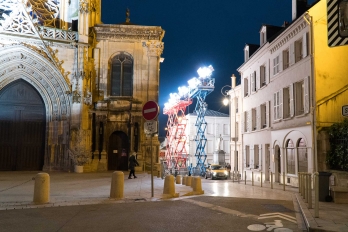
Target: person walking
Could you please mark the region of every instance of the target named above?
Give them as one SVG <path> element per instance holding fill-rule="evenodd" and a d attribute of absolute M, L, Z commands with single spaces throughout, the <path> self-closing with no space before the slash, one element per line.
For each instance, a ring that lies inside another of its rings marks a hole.
<path fill-rule="evenodd" d="M 138 178 L 135 175 L 135 166 L 139 166 L 139 164 L 136 159 L 136 154 L 134 151 L 129 158 L 129 167 L 130 171 L 128 179 L 132 179 L 131 176 L 133 173 L 134 178 Z"/>

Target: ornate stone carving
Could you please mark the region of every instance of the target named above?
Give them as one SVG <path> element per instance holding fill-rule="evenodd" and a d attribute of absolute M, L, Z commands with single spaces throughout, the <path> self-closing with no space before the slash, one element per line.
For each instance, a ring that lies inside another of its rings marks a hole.
<path fill-rule="evenodd" d="M 80 9 L 79 9 L 81 14 L 88 13 L 89 11 L 89 5 L 87 0 L 80 0 Z"/>
<path fill-rule="evenodd" d="M 147 46 L 146 47 L 148 48 L 148 56 L 160 56 L 162 54 L 164 47 L 164 46 L 163 42 L 153 41 L 149 42 L 143 42 L 143 47 Z"/>
<path fill-rule="evenodd" d="M 162 39 L 164 35 L 164 30 L 160 28 L 162 27 L 148 26 L 123 25 L 111 25 L 99 24 L 101 25 L 96 25 L 94 28 L 96 32 L 97 36 L 97 40 L 102 40 L 106 39 L 113 40 L 162 40 Z"/>
<path fill-rule="evenodd" d="M 59 71 L 43 57 L 36 53 L 31 51 L 27 48 L 19 46 L 15 46 L 11 47 L 6 47 L 0 51 L 0 85 L 5 86 L 15 80 L 21 78 L 32 84 L 42 96 L 46 106 L 47 106 L 46 111 L 52 116 L 52 120 L 58 120 L 60 117 L 65 118 L 69 115 L 70 110 L 68 107 L 69 101 L 64 92 L 68 89 L 67 85 L 62 78 L 59 78 Z M 22 74 L 25 73 L 25 75 L 18 75 L 18 73 Z"/>

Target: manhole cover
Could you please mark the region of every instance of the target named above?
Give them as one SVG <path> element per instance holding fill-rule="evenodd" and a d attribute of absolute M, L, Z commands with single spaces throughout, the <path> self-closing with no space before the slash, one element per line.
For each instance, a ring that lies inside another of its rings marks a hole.
<path fill-rule="evenodd" d="M 293 212 L 293 210 L 291 210 L 282 205 L 278 204 L 263 204 L 262 206 L 269 210 L 276 212 Z"/>

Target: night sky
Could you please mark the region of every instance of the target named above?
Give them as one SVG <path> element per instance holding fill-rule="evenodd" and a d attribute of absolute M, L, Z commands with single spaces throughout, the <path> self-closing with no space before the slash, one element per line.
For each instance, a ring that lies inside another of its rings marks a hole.
<path fill-rule="evenodd" d="M 168 101 L 170 93 L 177 92 L 179 86 L 187 86 L 187 81 L 193 77 L 197 76 L 197 69 L 202 66 L 212 65 L 215 70 L 212 77 L 215 78 L 215 90 L 205 98 L 209 109 L 222 112 L 228 114 L 228 107 L 222 105 L 221 88 L 225 85 L 231 85 L 231 75 L 236 74 L 239 85 L 240 77 L 236 69 L 244 63 L 243 49 L 246 43 L 259 44 L 259 31 L 262 24 L 281 26 L 285 20 L 291 23 L 291 0 L 219 0 L 215 1 L 209 0 L 178 0 L 174 1 L 164 0 L 102 0 L 102 21 L 106 24 L 117 24 L 125 22 L 125 9 L 130 8 L 130 21 L 136 25 L 160 26 L 165 30 L 164 43 L 164 50 L 162 57 L 166 60 L 161 64 L 160 77 L 160 94 L 159 103 L 160 107 L 159 126 L 159 136 L 165 136 L 164 130 L 168 117 L 163 112 L 164 103 Z M 194 110 L 195 106 L 193 103 L 189 108 L 190 113 Z"/>

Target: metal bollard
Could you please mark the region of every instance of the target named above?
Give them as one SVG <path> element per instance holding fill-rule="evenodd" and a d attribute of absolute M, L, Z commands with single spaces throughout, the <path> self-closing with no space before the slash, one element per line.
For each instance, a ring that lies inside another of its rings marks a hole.
<path fill-rule="evenodd" d="M 283 191 L 285 191 L 285 172 L 283 172 Z"/>
<path fill-rule="evenodd" d="M 261 188 L 262 186 L 262 171 L 261 174 L 261 178 L 260 176 L 261 184 Z"/>
<path fill-rule="evenodd" d="M 238 170 L 237 173 L 238 183 L 240 183 L 240 175 Z"/>
<path fill-rule="evenodd" d="M 271 189 L 273 189 L 273 173 L 271 171 L 271 179 L 270 177 L 271 181 Z"/>
<path fill-rule="evenodd" d="M 311 180 L 311 175 L 309 172 L 307 176 L 308 182 L 307 180 L 308 184 L 307 186 L 308 190 L 308 195 L 307 193 L 308 197 L 308 208 L 311 209 L 312 209 L 312 195 Z"/>
<path fill-rule="evenodd" d="M 163 192 L 163 194 L 167 194 L 171 196 L 175 196 L 176 195 L 175 190 L 174 177 L 173 175 L 169 175 L 165 177 Z"/>
<path fill-rule="evenodd" d="M 44 204 L 49 202 L 50 194 L 50 179 L 49 174 L 45 173 L 38 173 L 35 177 L 34 194 L 33 198 L 33 202 L 36 204 Z"/>
<path fill-rule="evenodd" d="M 183 176 L 182 181 L 182 185 L 186 185 L 187 176 Z"/>
<path fill-rule="evenodd" d="M 246 186 L 246 178 L 247 180 L 246 174 L 246 170 L 244 173 L 244 178 L 245 184 Z"/>
<path fill-rule="evenodd" d="M 252 171 L 252 186 L 254 186 L 254 175 Z"/>
<path fill-rule="evenodd" d="M 181 184 L 181 177 L 182 179 L 181 175 L 177 175 L 176 178 L 176 184 Z"/>
<path fill-rule="evenodd" d="M 301 178 L 302 172 L 298 172 L 300 173 L 297 173 L 298 183 L 298 191 L 301 195 Z"/>
<path fill-rule="evenodd" d="M 318 177 L 319 173 L 317 172 L 315 172 L 314 175 L 315 185 L 314 183 L 315 195 L 315 203 L 314 210 L 315 214 L 314 216 L 315 218 L 319 218 L 319 175 Z"/>
<path fill-rule="evenodd" d="M 305 189 L 304 190 L 304 194 L 305 198 L 304 199 L 305 201 L 303 202 L 308 203 L 308 197 L 307 182 L 307 173 L 305 173 L 304 178 L 304 185 Z"/>
<path fill-rule="evenodd" d="M 192 176 L 187 176 L 186 181 L 186 186 L 191 186 L 192 180 Z"/>

